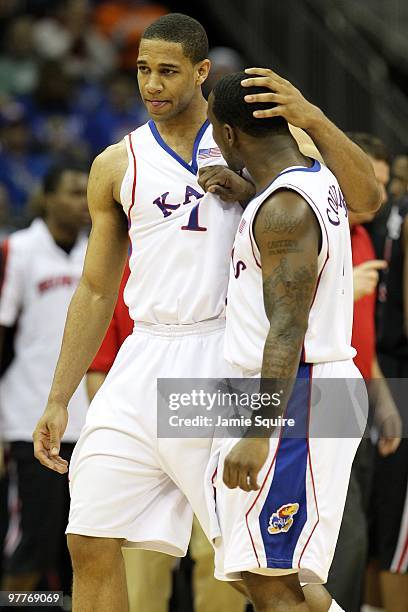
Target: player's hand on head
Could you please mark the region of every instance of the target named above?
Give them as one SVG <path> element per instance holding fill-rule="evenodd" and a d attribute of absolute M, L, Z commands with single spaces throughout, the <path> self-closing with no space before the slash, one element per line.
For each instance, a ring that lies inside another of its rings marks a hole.
<path fill-rule="evenodd" d="M 243 438 L 234 446 L 225 459 L 224 464 L 223 480 L 225 485 L 229 488 L 233 489 L 238 487 L 247 492 L 254 491 L 259 489 L 257 478 L 260 471 L 265 463 L 269 453 L 269 438 Z"/>
<path fill-rule="evenodd" d="M 370 260 L 358 265 L 353 268 L 353 280 L 354 302 L 365 296 L 373 293 L 376 289 L 379 279 L 379 270 L 385 269 L 387 265 L 386 261 L 382 260 Z"/>
<path fill-rule="evenodd" d="M 217 165 L 215 166 L 209 166 L 199 169 L 199 175 L 198 182 L 202 189 L 206 192 L 212 193 L 216 195 L 226 202 L 242 202 L 246 201 L 255 195 L 255 189 L 254 185 L 240 176 L 235 172 L 224 166 Z"/>
<path fill-rule="evenodd" d="M 68 471 L 68 462 L 60 456 L 60 444 L 68 422 L 68 413 L 66 407 L 49 403 L 43 415 L 40 419 L 33 434 L 34 448 L 34 454 L 41 464 L 50 469 L 63 474 Z"/>
<path fill-rule="evenodd" d="M 280 116 L 287 120 L 291 125 L 307 130 L 322 115 L 322 111 L 316 106 L 310 103 L 294 85 L 270 69 L 262 68 L 248 68 L 245 71 L 249 78 L 242 80 L 243 87 L 263 87 L 270 90 L 262 93 L 246 95 L 245 100 L 249 103 L 272 103 L 274 106 L 268 109 L 254 111 L 254 116 L 258 118 L 267 118 Z"/>

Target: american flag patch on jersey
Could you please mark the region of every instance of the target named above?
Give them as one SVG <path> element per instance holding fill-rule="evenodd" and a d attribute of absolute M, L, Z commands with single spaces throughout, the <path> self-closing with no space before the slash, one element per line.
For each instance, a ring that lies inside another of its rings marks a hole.
<path fill-rule="evenodd" d="M 221 152 L 219 148 L 217 147 L 212 147 L 214 148 L 203 149 L 199 149 L 198 154 L 198 158 L 201 159 L 205 159 L 217 157 L 221 157 Z"/>
<path fill-rule="evenodd" d="M 239 225 L 238 231 L 242 234 L 243 231 L 247 223 L 245 219 L 242 219 Z"/>

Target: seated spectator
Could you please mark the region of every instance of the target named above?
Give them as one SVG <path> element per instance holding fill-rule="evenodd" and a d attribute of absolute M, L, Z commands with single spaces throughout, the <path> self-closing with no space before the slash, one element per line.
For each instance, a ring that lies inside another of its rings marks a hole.
<path fill-rule="evenodd" d="M 0 183 L 7 191 L 11 214 L 11 222 L 22 223 L 26 213 L 25 209 L 28 199 L 49 167 L 50 161 L 47 155 L 34 151 L 32 134 L 27 118 L 20 108 L 20 113 L 9 117 L 2 115 L 0 119 Z"/>
<path fill-rule="evenodd" d="M 26 110 L 34 136 L 37 142 L 48 154 L 52 158 L 54 163 L 63 164 L 67 162 L 72 163 L 87 163 L 89 159 L 89 148 L 83 136 L 85 124 L 85 118 L 81 110 L 76 103 L 77 83 L 67 73 L 58 62 L 50 61 L 41 65 L 38 85 L 31 99 L 25 99 Z"/>
<path fill-rule="evenodd" d="M 40 20 L 35 27 L 35 43 L 38 54 L 44 59 L 59 61 L 70 76 L 77 78 L 92 79 L 99 79 L 111 72 L 116 67 L 117 61 L 115 48 L 109 39 L 100 34 L 90 23 L 90 4 L 88 0 L 64 0 L 58 7 L 54 16 Z"/>
<path fill-rule="evenodd" d="M 166 8 L 160 4 L 152 3 L 147 3 L 142 0 L 126 0 L 112 1 L 106 0 L 97 6 L 94 13 L 95 23 L 100 32 L 112 39 L 116 47 L 120 52 L 120 67 L 124 70 L 134 71 L 135 69 L 138 52 L 139 43 L 141 35 L 147 26 L 164 14 L 168 12 Z"/>
<path fill-rule="evenodd" d="M 32 92 L 36 85 L 38 78 L 38 71 L 37 60 L 35 56 L 33 35 L 34 29 L 34 22 L 32 18 L 27 16 L 22 16 L 11 21 L 5 36 L 5 42 L 3 52 L 0 58 L 0 94 L 19 95 L 28 94 Z"/>
<path fill-rule="evenodd" d="M 144 106 L 141 102 L 138 93 L 137 81 L 126 74 L 115 74 L 107 84 L 107 94 L 99 109 L 95 110 L 88 118 L 85 135 L 91 146 L 93 155 L 98 154 L 109 145 L 119 141 L 127 134 L 148 120 Z"/>

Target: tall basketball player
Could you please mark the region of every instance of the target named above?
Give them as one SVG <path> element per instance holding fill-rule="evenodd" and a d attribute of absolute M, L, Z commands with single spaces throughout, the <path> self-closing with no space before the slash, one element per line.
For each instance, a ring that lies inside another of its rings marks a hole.
<path fill-rule="evenodd" d="M 326 581 L 340 526 L 352 462 L 360 440 L 357 436 L 330 439 L 309 436 L 309 429 L 317 417 L 310 396 L 312 386 L 298 382 L 318 378 L 358 379 L 360 375 L 353 362 L 354 350 L 351 346 L 353 297 L 351 248 L 346 204 L 335 176 L 318 161 L 303 157 L 283 117 L 270 118 L 261 123 L 255 118 L 245 100 L 241 82 L 246 74 L 238 73 L 222 78 L 210 96 L 209 113 L 215 139 L 230 167 L 237 170 L 246 167 L 256 184 L 257 193 L 245 210 L 234 241 L 227 305 L 226 358 L 245 375 L 261 376 L 269 393 L 283 393 L 279 411 L 296 420 L 297 434 L 291 438 L 283 428 L 279 437 L 244 437 L 241 441 L 225 440 L 220 443 L 216 501 L 223 542 L 216 549 L 216 573 L 222 578 L 242 577 L 257 611 L 305 611 L 311 609 L 299 583 L 322 583 Z M 323 387 L 321 403 L 328 402 L 326 410 L 333 406 L 332 398 L 326 397 Z M 329 609 L 339 609 L 333 601 Z M 249 91 L 258 95 L 259 87 Z"/>
<path fill-rule="evenodd" d="M 88 191 L 92 228 L 82 279 L 70 307 L 61 352 L 46 410 L 34 433 L 35 455 L 47 467 L 65 473 L 68 465 L 59 457 L 59 442 L 67 422 L 66 405 L 97 351 L 111 318 L 128 250 L 128 225 L 132 245 L 131 272 L 124 296 L 136 325 L 133 334 L 125 341 L 106 380 L 91 405 L 85 426 L 70 463 L 71 509 L 67 533 L 74 571 L 74 610 L 123 611 L 128 609 L 121 545 L 125 539 L 136 546 L 182 556 L 186 552 L 194 509 L 208 537 L 212 536 L 202 483 L 210 452 L 210 440 L 158 440 L 156 433 L 156 381 L 158 377 L 219 377 L 234 374 L 234 369 L 223 359 L 224 313 L 230 251 L 240 214 L 238 204 L 225 204 L 213 194 L 203 194 L 196 177 L 199 164 L 224 163 L 214 141 L 206 116 L 208 107 L 200 89 L 209 71 L 207 35 L 200 24 L 189 17 L 175 14 L 164 16 L 146 29 L 141 42 L 138 60 L 139 89 L 152 120 L 97 157 L 91 169 Z M 367 163 L 361 151 L 349 142 L 349 165 L 340 160 L 339 171 L 350 187 Z M 336 127 L 323 118 L 312 134 L 317 143 Z M 241 180 L 237 199 L 247 199 L 254 187 Z M 359 206 L 376 207 L 376 194 L 365 199 Z M 371 195 L 377 187 L 367 172 L 366 186 Z M 305 112 L 311 105 L 301 99 Z M 333 142 L 333 160 L 337 149 L 337 142 Z"/>

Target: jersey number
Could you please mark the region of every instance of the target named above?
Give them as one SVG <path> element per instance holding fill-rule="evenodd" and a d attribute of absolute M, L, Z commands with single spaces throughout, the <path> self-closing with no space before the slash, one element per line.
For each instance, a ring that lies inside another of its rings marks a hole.
<path fill-rule="evenodd" d="M 181 227 L 182 230 L 197 231 L 207 231 L 207 228 L 199 225 L 199 219 L 198 219 L 200 200 L 192 209 L 189 218 L 188 224 L 184 226 Z"/>

